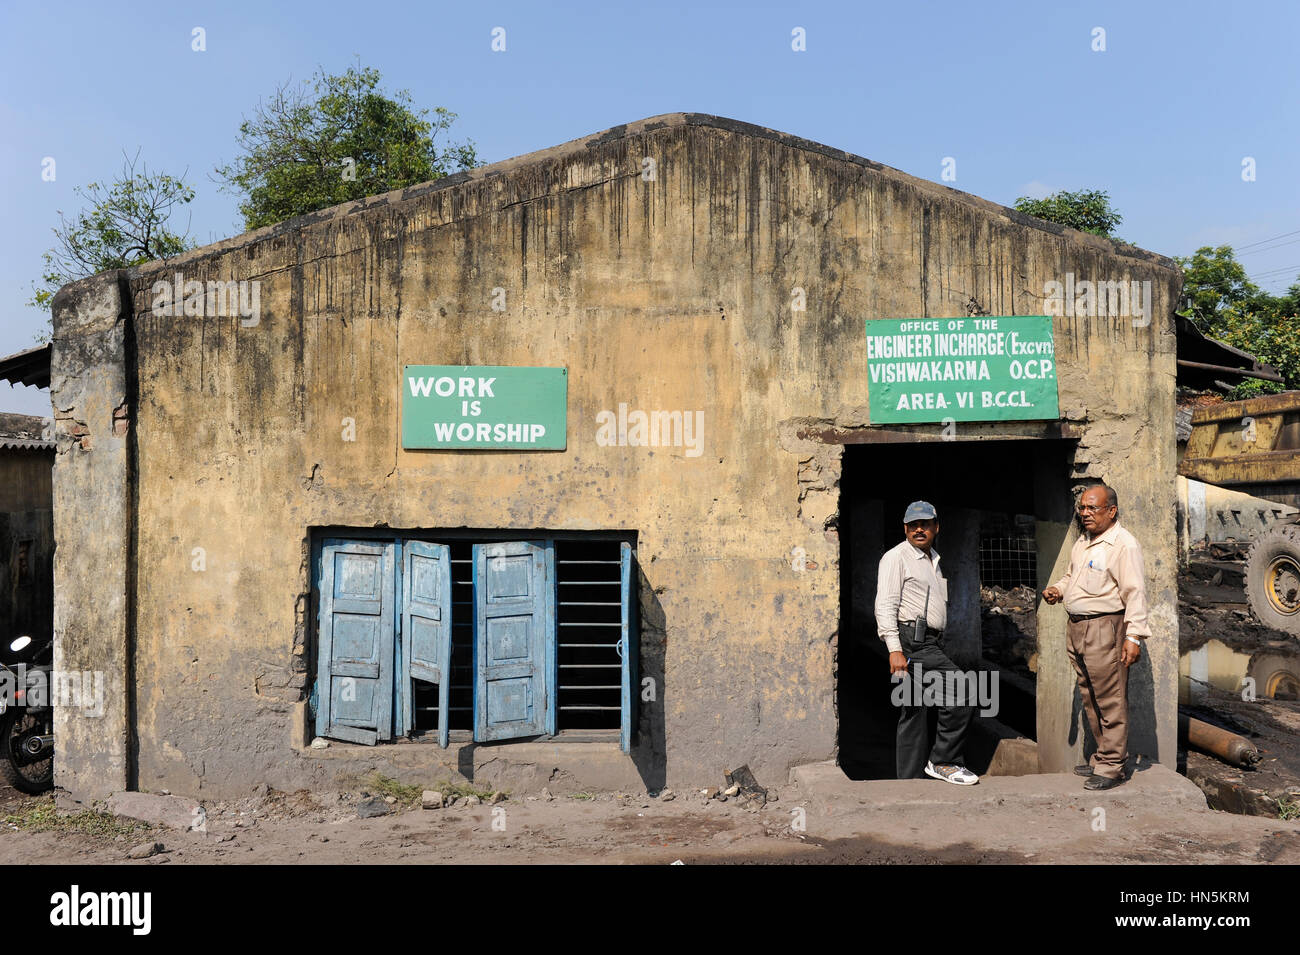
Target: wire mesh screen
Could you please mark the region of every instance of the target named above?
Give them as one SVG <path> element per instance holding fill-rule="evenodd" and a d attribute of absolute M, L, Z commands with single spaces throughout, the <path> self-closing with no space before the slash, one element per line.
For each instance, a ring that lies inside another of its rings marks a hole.
<path fill-rule="evenodd" d="M 1023 536 L 1019 537 L 981 537 L 979 551 L 979 569 L 981 586 L 993 586 L 1008 589 L 1020 586 L 1037 587 L 1037 559 L 1035 538 Z"/>

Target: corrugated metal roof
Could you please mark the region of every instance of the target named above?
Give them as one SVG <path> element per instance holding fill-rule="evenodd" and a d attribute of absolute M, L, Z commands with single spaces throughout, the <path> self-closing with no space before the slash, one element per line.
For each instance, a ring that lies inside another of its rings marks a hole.
<path fill-rule="evenodd" d="M 0 412 L 0 449 L 13 450 L 41 450 L 54 448 L 52 419 L 40 416 Z"/>
<path fill-rule="evenodd" d="M 1278 381 L 1284 380 L 1277 369 L 1261 362 L 1251 354 L 1204 335 L 1188 318 L 1175 315 L 1176 338 L 1177 384 L 1202 390 L 1206 389 L 1229 390 L 1244 378 L 1259 378 Z"/>
<path fill-rule="evenodd" d="M 50 387 L 52 346 L 47 344 L 22 351 L 0 359 L 0 380 L 6 380 L 13 384 L 20 384 L 45 388 Z"/>
<path fill-rule="evenodd" d="M 1192 430 L 1192 418 L 1194 410 L 1191 406 L 1179 406 L 1176 412 L 1176 438 L 1177 442 L 1182 443 L 1189 440 Z"/>

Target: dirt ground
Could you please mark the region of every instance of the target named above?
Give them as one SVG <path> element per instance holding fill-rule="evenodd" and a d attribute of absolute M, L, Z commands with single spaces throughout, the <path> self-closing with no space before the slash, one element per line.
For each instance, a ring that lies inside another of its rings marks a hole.
<path fill-rule="evenodd" d="M 1290 812 L 1300 814 L 1300 702 L 1268 699 L 1246 701 L 1212 687 L 1207 689 L 1204 704 L 1182 708 L 1187 714 L 1242 735 L 1256 747 L 1261 760 L 1249 770 L 1232 766 L 1214 756 L 1189 749 L 1185 755 L 1185 775 L 1207 794 L 1211 806 L 1230 811 L 1275 816 L 1283 804 L 1288 805 Z"/>
<path fill-rule="evenodd" d="M 1094 831 L 1089 808 L 1098 798 L 1069 800 L 1049 810 L 1003 812 L 985 805 L 939 812 L 921 807 L 870 810 L 853 817 L 821 817 L 807 809 L 804 830 L 799 829 L 800 795 L 792 789 L 757 811 L 690 793 L 666 800 L 641 794 L 509 798 L 503 804 L 431 810 L 390 807 L 389 815 L 359 819 L 360 793 L 268 793 L 231 804 L 210 806 L 206 833 L 153 827 L 126 830 L 125 820 L 100 815 L 79 830 L 35 831 L 31 820 L 49 817 L 50 798 L 0 792 L 0 862 L 58 864 L 273 864 L 424 863 L 697 864 L 1172 863 L 1300 863 L 1300 824 L 1203 810 L 1183 813 L 1114 811 L 1103 832 Z M 130 850 L 157 841 L 163 850 L 145 860 L 128 859 Z"/>

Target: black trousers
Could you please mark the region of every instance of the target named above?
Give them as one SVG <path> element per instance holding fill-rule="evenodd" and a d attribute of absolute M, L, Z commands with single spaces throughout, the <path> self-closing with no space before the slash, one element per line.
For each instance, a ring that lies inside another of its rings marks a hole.
<path fill-rule="evenodd" d="M 896 766 L 898 778 L 926 778 L 924 771 L 927 759 L 936 765 L 951 764 L 964 765 L 963 757 L 964 741 L 976 708 L 970 705 L 954 705 L 956 697 L 948 691 L 952 684 L 945 679 L 943 702 L 938 708 L 938 724 L 933 746 L 928 739 L 927 705 L 901 705 L 897 731 Z M 904 653 L 910 660 L 906 680 L 912 682 L 913 694 L 902 694 L 905 700 L 921 701 L 924 684 L 930 683 L 929 673 L 942 674 L 949 671 L 962 672 L 945 654 L 940 637 L 924 634 L 919 642 L 913 636 L 912 627 L 900 625 L 899 633 Z"/>

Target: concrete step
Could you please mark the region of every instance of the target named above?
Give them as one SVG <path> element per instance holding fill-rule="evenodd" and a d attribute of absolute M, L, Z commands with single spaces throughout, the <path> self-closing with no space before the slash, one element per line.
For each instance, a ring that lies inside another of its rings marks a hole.
<path fill-rule="evenodd" d="M 920 809 L 932 811 L 953 808 L 969 809 L 977 807 L 1010 814 L 1035 809 L 1073 808 L 1085 799 L 1089 804 L 1151 812 L 1209 811 L 1204 794 L 1195 784 L 1168 767 L 1143 761 L 1139 769 L 1122 786 L 1099 792 L 1083 790 L 1084 779 L 1071 773 L 983 777 L 976 786 L 959 786 L 932 779 L 853 781 L 831 760 L 793 767 L 789 780 L 799 788 L 804 803 L 821 814 L 839 816 Z"/>

